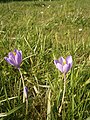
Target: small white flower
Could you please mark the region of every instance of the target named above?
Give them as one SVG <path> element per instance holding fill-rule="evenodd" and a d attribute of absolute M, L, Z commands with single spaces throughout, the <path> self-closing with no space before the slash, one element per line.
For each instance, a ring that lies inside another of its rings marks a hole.
<path fill-rule="evenodd" d="M 49 4 L 47 8 L 50 8 L 51 4 L 50 6 Z"/>
<path fill-rule="evenodd" d="M 41 11 L 41 14 L 43 14 L 43 11 Z"/>
<path fill-rule="evenodd" d="M 59 6 L 62 8 L 63 6 L 64 5 Z"/>
<path fill-rule="evenodd" d="M 82 28 L 79 28 L 79 32 L 83 31 L 82 30 Z"/>

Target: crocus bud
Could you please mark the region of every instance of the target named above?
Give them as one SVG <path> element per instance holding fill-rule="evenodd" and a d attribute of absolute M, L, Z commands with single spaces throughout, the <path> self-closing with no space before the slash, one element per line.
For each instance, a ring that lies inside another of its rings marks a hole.
<path fill-rule="evenodd" d="M 23 90 L 24 94 L 24 98 L 27 99 L 28 97 L 28 89 L 25 85 L 24 88 L 24 92 Z"/>

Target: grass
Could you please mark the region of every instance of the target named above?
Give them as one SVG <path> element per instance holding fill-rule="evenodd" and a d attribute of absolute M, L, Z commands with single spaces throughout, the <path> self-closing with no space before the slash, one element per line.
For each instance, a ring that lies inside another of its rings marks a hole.
<path fill-rule="evenodd" d="M 66 120 L 85 120 L 90 117 L 90 4 L 89 0 L 83 1 L 85 0 L 76 1 L 78 0 L 62 0 L 64 1 L 40 2 L 18 2 L 0 3 L 0 77 L 0 120 L 17 120 L 21 119 L 34 120 Z M 23 61 L 21 65 L 21 69 L 24 79 L 25 83 L 28 88 L 28 115 L 25 114 L 25 105 L 22 101 L 22 95 L 23 89 L 20 76 L 17 69 L 8 64 L 4 59 L 4 58 L 9 52 L 14 50 L 15 48 L 22 50 L 23 56 Z M 73 58 L 73 66 L 71 71 L 67 74 L 66 89 L 63 108 L 60 115 L 58 115 L 58 107 L 60 106 L 62 97 L 63 87 L 63 77 L 61 73 L 57 70 L 53 62 L 54 58 L 58 59 L 61 56 L 66 57 L 71 54 Z M 47 118 L 47 113 L 49 114 Z"/>

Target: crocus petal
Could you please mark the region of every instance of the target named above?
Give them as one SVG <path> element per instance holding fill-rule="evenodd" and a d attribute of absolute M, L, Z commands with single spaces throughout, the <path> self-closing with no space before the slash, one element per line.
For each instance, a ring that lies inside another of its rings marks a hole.
<path fill-rule="evenodd" d="M 55 65 L 60 62 L 58 60 L 54 60 L 54 63 Z"/>
<path fill-rule="evenodd" d="M 14 66 L 16 65 L 14 61 L 6 57 L 3 58 L 10 64 Z"/>
<path fill-rule="evenodd" d="M 63 74 L 63 66 L 59 63 L 57 63 L 56 66 Z"/>
<path fill-rule="evenodd" d="M 15 57 L 13 53 L 11 51 L 8 55 L 9 59 L 15 63 Z"/>
<path fill-rule="evenodd" d="M 70 69 L 70 64 L 65 64 L 63 67 L 63 72 L 66 74 Z"/>
<path fill-rule="evenodd" d="M 61 57 L 59 58 L 59 62 L 62 66 L 65 60 L 63 57 Z"/>
<path fill-rule="evenodd" d="M 16 49 L 13 50 L 15 51 L 13 52 L 18 53 L 18 50 Z"/>
<path fill-rule="evenodd" d="M 19 58 L 18 63 L 21 64 L 22 60 L 22 51 L 19 51 Z"/>
<path fill-rule="evenodd" d="M 15 55 L 11 52 L 9 52 L 8 55 L 8 57 L 12 57 L 15 61 Z"/>
<path fill-rule="evenodd" d="M 69 63 L 70 67 L 71 70 L 72 67 L 72 63 Z"/>
<path fill-rule="evenodd" d="M 15 56 L 15 60 L 18 67 L 21 63 L 22 61 L 22 56 L 21 52 L 18 51 Z"/>
<path fill-rule="evenodd" d="M 72 63 L 72 56 L 68 56 L 66 59 L 66 62 L 67 64 Z"/>
<path fill-rule="evenodd" d="M 57 67 L 62 73 L 63 71 L 63 67 L 59 62 L 58 60 L 54 60 L 54 64 L 56 65 L 56 69 Z"/>

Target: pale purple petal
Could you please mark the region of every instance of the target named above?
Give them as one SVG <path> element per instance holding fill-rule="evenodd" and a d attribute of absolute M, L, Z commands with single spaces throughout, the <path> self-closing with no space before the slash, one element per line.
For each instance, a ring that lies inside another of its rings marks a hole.
<path fill-rule="evenodd" d="M 22 61 L 22 56 L 21 52 L 18 51 L 15 56 L 15 60 L 18 67 L 21 63 Z"/>
<path fill-rule="evenodd" d="M 8 55 L 9 59 L 15 63 L 15 56 L 11 51 Z"/>
<path fill-rule="evenodd" d="M 22 51 L 19 51 L 19 58 L 18 63 L 21 64 L 22 60 Z"/>
<path fill-rule="evenodd" d="M 70 70 L 72 67 L 72 63 L 68 64 L 70 65 Z"/>
<path fill-rule="evenodd" d="M 10 64 L 14 66 L 16 65 L 14 61 L 6 57 L 3 58 Z"/>
<path fill-rule="evenodd" d="M 54 63 L 55 65 L 60 62 L 58 60 L 54 60 Z"/>
<path fill-rule="evenodd" d="M 19 51 L 16 49 L 14 49 L 14 52 L 17 53 Z"/>
<path fill-rule="evenodd" d="M 8 57 L 13 57 L 11 58 L 15 59 L 15 55 L 11 52 L 9 52 L 8 55 Z"/>
<path fill-rule="evenodd" d="M 62 57 L 59 58 L 59 62 L 62 66 L 64 64 L 62 63 L 66 60 Z"/>
<path fill-rule="evenodd" d="M 70 69 L 70 64 L 65 64 L 63 67 L 63 72 L 66 74 Z"/>
<path fill-rule="evenodd" d="M 56 66 L 63 74 L 63 66 L 59 63 L 57 63 Z"/>
<path fill-rule="evenodd" d="M 69 64 L 70 63 L 71 65 L 72 61 L 72 56 L 68 56 L 66 59 L 66 63 Z"/>

